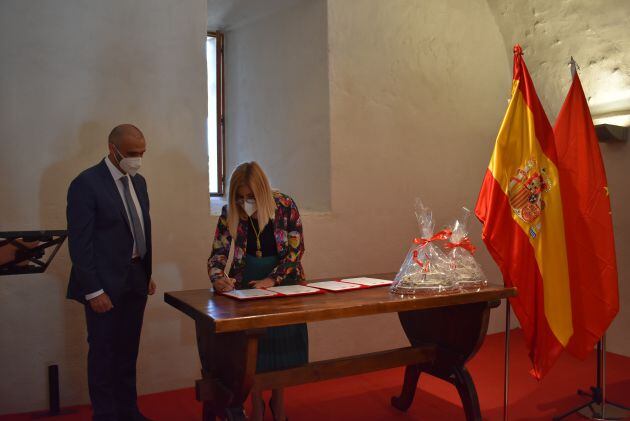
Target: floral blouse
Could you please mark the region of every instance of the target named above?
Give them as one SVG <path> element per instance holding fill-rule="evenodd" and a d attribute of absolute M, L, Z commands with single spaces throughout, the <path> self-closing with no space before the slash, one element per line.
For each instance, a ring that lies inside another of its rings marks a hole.
<path fill-rule="evenodd" d="M 268 277 L 276 281 L 276 285 L 304 283 L 305 278 L 301 260 L 304 253 L 304 245 L 302 233 L 302 224 L 298 209 L 292 198 L 279 192 L 272 193 L 276 204 L 275 218 L 269 222 L 274 224 L 274 233 L 280 262 Z M 212 251 L 208 263 L 208 273 L 212 282 L 222 277 L 226 264 L 232 239 L 227 224 L 227 205 L 224 205 L 217 226 L 212 247 Z M 241 284 L 245 262 L 248 232 L 250 225 L 247 220 L 241 219 L 238 226 L 232 266 L 228 275 L 237 281 L 236 286 Z"/>

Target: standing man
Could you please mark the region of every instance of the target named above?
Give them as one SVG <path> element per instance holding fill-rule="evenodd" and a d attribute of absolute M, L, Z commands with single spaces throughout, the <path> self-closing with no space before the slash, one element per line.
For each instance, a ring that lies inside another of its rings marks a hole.
<path fill-rule="evenodd" d="M 88 359 L 88 381 L 94 421 L 139 421 L 146 420 L 137 407 L 136 377 L 136 363 L 144 311 L 148 295 L 154 294 L 156 287 L 152 279 L 151 244 L 151 228 L 148 193 L 145 179 L 137 173 L 147 144 L 141 131 L 133 125 L 123 124 L 114 128 L 108 138 L 109 155 L 98 164 L 84 171 L 73 180 L 68 190 L 67 205 L 68 242 L 72 265 L 67 297 L 85 304 L 89 348 Z"/>

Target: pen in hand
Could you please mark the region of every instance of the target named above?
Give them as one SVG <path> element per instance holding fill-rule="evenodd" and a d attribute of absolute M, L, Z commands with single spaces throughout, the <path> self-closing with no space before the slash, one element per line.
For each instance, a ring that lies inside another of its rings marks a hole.
<path fill-rule="evenodd" d="M 217 291 L 222 292 L 227 292 L 233 290 L 235 286 L 236 280 L 227 276 L 223 271 L 222 276 L 222 277 L 216 280 L 214 286 Z"/>

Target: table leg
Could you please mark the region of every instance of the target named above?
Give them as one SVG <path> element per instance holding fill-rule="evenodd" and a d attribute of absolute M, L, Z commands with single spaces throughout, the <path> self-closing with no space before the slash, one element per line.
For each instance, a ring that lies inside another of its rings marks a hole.
<path fill-rule="evenodd" d="M 453 368 L 453 379 L 452 383 L 456 386 L 465 412 L 467 421 L 474 421 L 482 419 L 480 409 L 477 393 L 471 376 L 467 369 L 463 366 L 457 366 Z"/>
<path fill-rule="evenodd" d="M 216 334 L 209 326 L 201 322 L 196 322 L 198 348 L 202 369 L 202 379 L 196 382 L 196 388 L 197 400 L 203 401 L 203 421 L 213 421 L 218 417 L 230 420 L 245 420 L 243 405 L 253 385 L 256 367 L 258 340 L 265 330 L 254 330 Z"/>
<path fill-rule="evenodd" d="M 420 366 L 414 365 L 406 366 L 402 390 L 400 396 L 391 398 L 391 405 L 402 411 L 406 411 L 411 405 L 415 396 L 417 385 L 421 372 Z"/>
<path fill-rule="evenodd" d="M 419 375 L 423 371 L 452 383 L 458 390 L 463 406 L 468 421 L 475 420 L 481 420 L 479 404 L 475 387 L 472 378 L 465 367 L 465 363 L 473 357 L 480 347 L 487 331 L 490 308 L 490 303 L 482 302 L 423 310 L 403 312 L 399 313 L 401 324 L 412 346 L 419 346 L 433 344 L 437 346 L 436 362 L 429 366 L 408 366 L 405 373 L 405 378 L 401 396 L 392 400 L 392 404 L 398 409 L 406 410 L 412 403 Z"/>

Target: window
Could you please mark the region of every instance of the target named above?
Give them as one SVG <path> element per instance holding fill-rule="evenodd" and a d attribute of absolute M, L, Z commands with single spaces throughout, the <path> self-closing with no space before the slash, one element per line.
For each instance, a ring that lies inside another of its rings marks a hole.
<path fill-rule="evenodd" d="M 224 94 L 224 65 L 223 54 L 224 36 L 222 32 L 207 32 L 206 45 L 208 104 L 207 129 L 207 135 L 209 166 L 209 191 L 212 196 L 223 196 L 225 180 L 224 173 L 225 162 L 224 157 L 224 140 L 225 128 L 224 111 L 225 107 Z"/>

